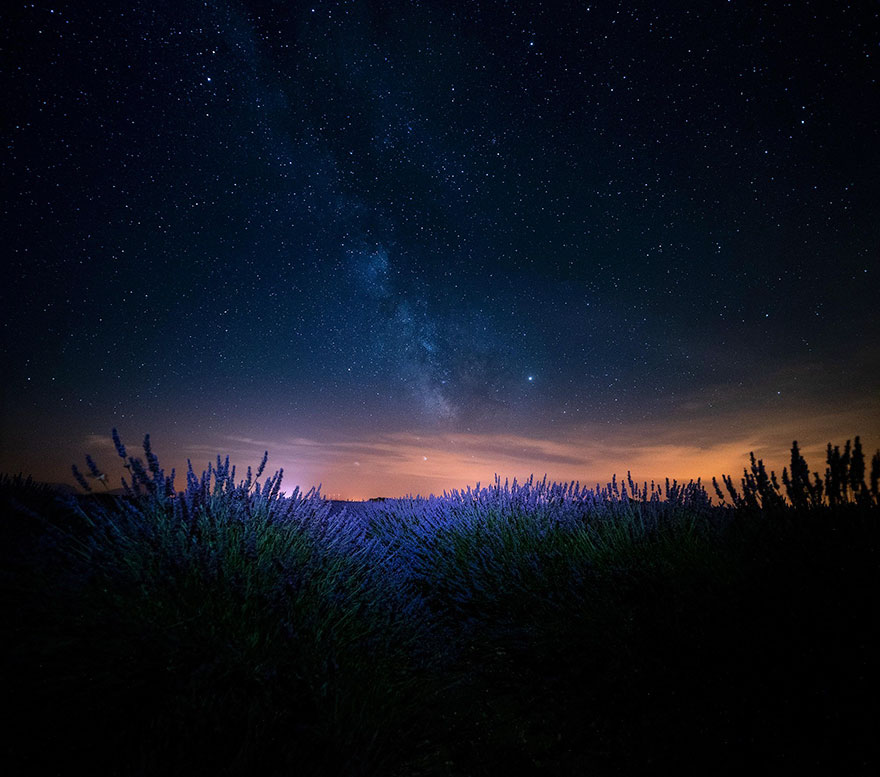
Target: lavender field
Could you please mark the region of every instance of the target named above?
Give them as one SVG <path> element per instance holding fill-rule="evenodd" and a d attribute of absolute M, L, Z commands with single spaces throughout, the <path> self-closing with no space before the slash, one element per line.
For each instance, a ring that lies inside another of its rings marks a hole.
<path fill-rule="evenodd" d="M 13 722 L 4 729 L 3 760 L 11 774 L 89 773 L 107 775 L 495 775 L 641 774 L 654 769 L 737 771 L 752 767 L 808 773 L 869 774 L 876 770 L 878 570 L 880 451 L 867 463 L 859 439 L 828 450 L 824 473 L 811 471 L 796 446 L 781 480 L 752 457 L 741 478 L 723 477 L 708 490 L 700 483 L 639 484 L 614 480 L 605 486 L 506 481 L 432 497 L 334 505 L 315 491 L 281 494 L 282 472 L 261 479 L 267 458 L 238 482 L 226 459 L 197 476 L 190 468 L 182 491 L 144 440 L 144 460 L 129 455 L 114 430 L 115 445 L 129 472 L 125 497 L 89 492 L 89 481 L 73 468 L 87 494 L 67 496 L 17 475 L 0 478 L 4 686 Z M 87 457 L 88 474 L 100 478 L 99 464 Z"/>

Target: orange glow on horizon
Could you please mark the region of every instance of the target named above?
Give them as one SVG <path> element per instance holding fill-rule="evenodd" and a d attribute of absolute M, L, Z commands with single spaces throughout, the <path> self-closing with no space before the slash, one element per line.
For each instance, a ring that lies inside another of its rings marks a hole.
<path fill-rule="evenodd" d="M 248 465 L 255 467 L 267 448 L 270 456 L 264 477 L 284 468 L 282 490 L 289 494 L 297 484 L 304 492 L 321 483 L 321 493 L 329 498 L 359 501 L 377 497 L 424 496 L 496 482 L 494 477 L 522 482 L 532 476 L 558 482 L 577 481 L 591 488 L 605 485 L 615 473 L 619 481 L 626 479 L 628 470 L 637 484 L 676 479 L 681 483 L 700 478 L 713 497 L 712 476 L 731 475 L 737 484 L 749 462 L 750 450 L 780 477 L 784 466 L 789 465 L 791 440 L 797 439 L 811 471 L 825 472 L 825 444 L 842 445 L 855 434 L 822 432 L 814 427 L 807 437 L 779 423 L 772 434 L 750 431 L 743 425 L 740 435 L 715 442 L 713 433 L 689 442 L 686 431 L 646 432 L 634 427 L 609 431 L 585 430 L 564 440 L 551 440 L 515 434 L 433 433 L 400 432 L 380 434 L 371 439 L 340 440 L 329 442 L 305 438 L 267 440 L 237 437 L 226 438 L 226 451 L 237 465 L 236 479 L 242 479 Z M 202 445 L 192 459 L 197 473 L 217 457 Z M 880 440 L 880 429 L 875 428 L 861 438 L 868 460 Z M 186 485 L 181 473 L 178 488 Z"/>
<path fill-rule="evenodd" d="M 859 433 L 867 461 L 880 444 L 880 415 L 853 408 L 848 412 L 813 413 L 802 423 L 754 414 L 750 417 L 689 417 L 685 423 L 666 422 L 561 427 L 555 440 L 545 434 L 456 432 L 446 430 L 378 432 L 372 435 L 315 437 L 222 435 L 198 444 L 158 430 L 150 439 L 166 475 L 176 468 L 176 489 L 185 489 L 187 456 L 198 476 L 219 454 L 236 466 L 236 483 L 245 477 L 248 465 L 255 469 L 267 449 L 270 457 L 262 479 L 283 468 L 282 492 L 290 494 L 297 485 L 303 492 L 321 484 L 321 494 L 330 498 L 359 501 L 377 497 L 422 496 L 494 484 L 496 474 L 504 481 L 535 479 L 604 487 L 614 474 L 622 482 L 630 471 L 637 485 L 675 479 L 681 483 L 700 478 L 713 499 L 712 476 L 731 475 L 738 485 L 751 450 L 781 477 L 783 467 L 789 464 L 791 442 L 796 439 L 811 471 L 824 473 L 826 444 L 841 445 Z M 54 461 L 36 460 L 30 471 L 20 457 L 15 471 L 31 472 L 36 480 L 73 484 L 69 464 L 76 463 L 83 472 L 86 452 L 106 471 L 110 488 L 118 488 L 125 471 L 109 436 L 90 434 L 75 443 L 75 449 L 55 451 Z M 119 430 L 129 454 L 143 459 L 143 452 L 133 430 Z"/>

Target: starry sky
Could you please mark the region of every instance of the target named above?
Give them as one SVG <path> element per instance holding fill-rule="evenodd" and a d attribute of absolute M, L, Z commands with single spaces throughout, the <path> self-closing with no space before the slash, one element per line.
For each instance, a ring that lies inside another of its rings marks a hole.
<path fill-rule="evenodd" d="M 824 466 L 823 446 L 860 435 L 867 450 L 880 446 L 880 121 L 880 10 L 869 2 L 565 2 L 368 0 L 297 2 L 14 2 L 2 23 L 3 149 L 2 415 L 0 419 L 0 471 L 71 484 L 70 465 L 90 453 L 118 485 L 121 467 L 109 436 L 115 426 L 133 454 L 147 432 L 164 467 L 203 469 L 219 452 L 243 469 L 269 451 L 269 471 L 284 467 L 284 488 L 322 484 L 322 493 L 348 499 L 430 493 L 527 475 L 593 483 L 631 471 L 636 479 L 741 474 L 751 449 L 780 471 L 796 438 L 813 470 Z"/>

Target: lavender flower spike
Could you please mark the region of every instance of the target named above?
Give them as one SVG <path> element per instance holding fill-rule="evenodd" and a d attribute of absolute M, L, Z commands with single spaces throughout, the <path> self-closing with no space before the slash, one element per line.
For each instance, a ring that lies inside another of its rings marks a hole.
<path fill-rule="evenodd" d="M 260 477 L 266 465 L 268 457 L 268 451 L 265 451 L 263 457 L 256 474 L 256 480 Z"/>
<path fill-rule="evenodd" d="M 74 463 L 72 466 L 72 472 L 74 477 L 82 488 L 87 492 L 93 491 L 80 471 Z"/>
<path fill-rule="evenodd" d="M 112 428 L 112 438 L 116 448 L 118 454 L 124 461 L 126 458 L 126 450 L 120 439 L 116 428 Z"/>
<path fill-rule="evenodd" d="M 101 470 L 99 470 L 92 457 L 86 454 L 86 464 L 92 474 L 92 478 L 102 478 Z"/>

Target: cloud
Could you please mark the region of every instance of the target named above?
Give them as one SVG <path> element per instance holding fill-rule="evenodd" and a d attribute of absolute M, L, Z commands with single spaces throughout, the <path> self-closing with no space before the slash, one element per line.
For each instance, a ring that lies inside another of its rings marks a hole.
<path fill-rule="evenodd" d="M 623 479 L 629 470 L 638 483 L 674 478 L 681 482 L 700 477 L 710 487 L 711 476 L 732 475 L 736 481 L 748 465 L 748 455 L 751 450 L 779 475 L 788 462 L 791 442 L 796 438 L 811 470 L 824 471 L 826 443 L 840 444 L 860 432 L 867 452 L 872 452 L 880 440 L 878 422 L 852 429 L 853 419 L 880 417 L 861 414 L 873 407 L 869 398 L 864 404 L 848 410 L 815 409 L 811 413 L 786 416 L 770 406 L 731 408 L 729 412 L 712 412 L 689 402 L 659 417 L 619 424 L 591 423 L 565 427 L 555 436 L 518 431 L 478 432 L 411 428 L 366 433 L 299 436 L 278 434 L 271 427 L 263 432 L 221 436 L 198 445 L 182 440 L 153 439 L 163 467 L 184 473 L 186 457 L 190 457 L 197 474 L 218 455 L 229 456 L 241 479 L 247 466 L 256 467 L 266 449 L 269 453 L 267 475 L 284 468 L 283 492 L 290 493 L 295 485 L 306 490 L 321 483 L 321 493 L 337 498 L 362 499 L 377 496 L 424 495 L 495 482 L 494 477 L 524 480 L 531 475 L 559 482 L 578 481 L 591 487 L 607 483 L 613 474 Z M 109 436 L 85 434 L 82 449 L 92 451 L 101 467 L 120 464 Z M 165 449 L 181 458 L 175 461 L 166 460 Z"/>
<path fill-rule="evenodd" d="M 82 446 L 82 450 L 89 452 L 97 451 L 101 453 L 108 452 L 113 452 L 114 456 L 116 455 L 115 445 L 112 439 L 109 435 L 88 434 L 83 439 Z M 131 455 L 137 456 L 137 452 L 133 451 L 126 451 Z M 138 448 L 141 452 L 142 459 L 143 455 L 142 449 Z"/>
<path fill-rule="evenodd" d="M 322 443 L 316 440 L 298 437 L 288 439 L 284 439 L 281 444 L 286 447 L 298 448 L 303 447 L 320 446 Z M 248 437 L 228 436 L 223 439 L 225 439 L 258 447 L 267 443 L 263 441 Z"/>
<path fill-rule="evenodd" d="M 557 427 L 555 435 L 509 428 L 503 431 L 449 429 L 449 425 L 390 429 L 353 433 L 312 434 L 308 437 L 288 436 L 267 430 L 264 434 L 231 435 L 219 439 L 220 445 L 180 446 L 213 461 L 218 451 L 245 465 L 256 465 L 265 449 L 269 451 L 269 473 L 283 467 L 287 491 L 293 483 L 305 488 L 322 483 L 322 493 L 348 499 L 434 493 L 494 482 L 495 475 L 522 480 L 531 475 L 561 482 L 577 481 L 590 486 L 607 483 L 614 474 L 623 479 L 629 470 L 637 483 L 675 479 L 681 482 L 699 478 L 711 488 L 711 478 L 727 474 L 739 479 L 752 451 L 779 475 L 789 461 L 791 441 L 797 440 L 811 470 L 824 471 L 826 443 L 840 444 L 860 433 L 866 450 L 873 451 L 880 438 L 880 423 L 864 421 L 880 417 L 872 396 L 844 409 L 812 401 L 797 413 L 783 402 L 766 401 L 744 393 L 715 391 L 704 397 L 700 391 L 671 404 L 655 416 L 614 423 L 587 423 Z M 99 451 L 111 445 L 108 439 L 94 438 Z"/>
<path fill-rule="evenodd" d="M 402 432 L 381 434 L 369 439 L 339 440 L 311 447 L 309 451 L 282 443 L 261 442 L 270 449 L 270 458 L 288 471 L 309 468 L 320 471 L 325 490 L 343 497 L 359 499 L 371 496 L 440 493 L 480 482 L 486 484 L 494 481 L 494 477 L 526 479 L 531 474 L 562 482 L 579 481 L 583 483 L 604 485 L 614 474 L 623 477 L 629 469 L 637 480 L 660 480 L 667 476 L 683 480 L 737 472 L 746 463 L 743 454 L 755 440 L 746 438 L 712 444 L 686 444 L 662 440 L 646 443 L 633 433 L 602 439 L 584 429 L 582 437 L 561 441 L 511 434 L 459 434 Z"/>

